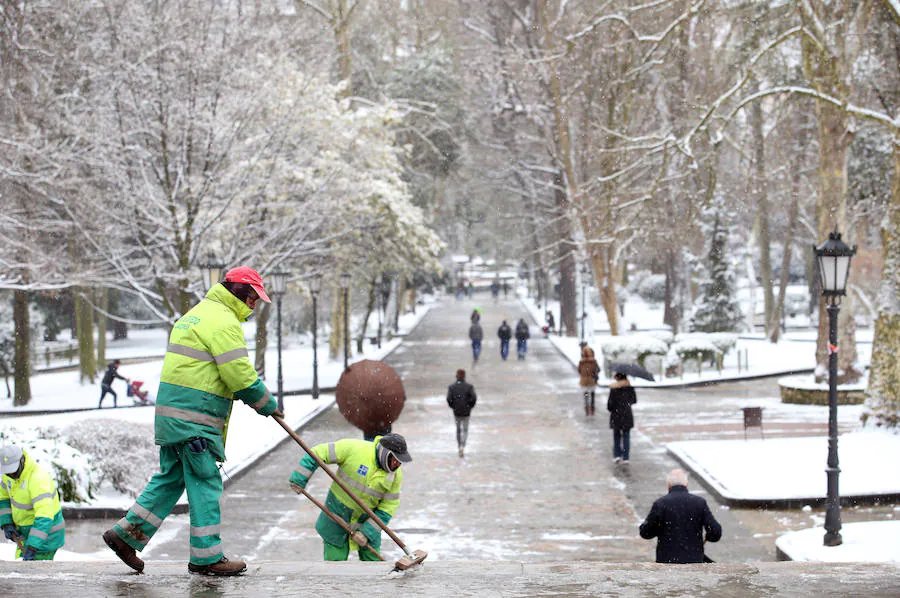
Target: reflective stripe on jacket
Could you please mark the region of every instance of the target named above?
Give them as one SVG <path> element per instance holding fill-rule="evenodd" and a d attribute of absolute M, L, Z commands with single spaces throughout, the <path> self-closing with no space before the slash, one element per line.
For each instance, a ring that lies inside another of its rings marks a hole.
<path fill-rule="evenodd" d="M 22 473 L 17 480 L 4 474 L 0 480 L 0 526 L 14 524 L 25 539 L 24 547 L 33 547 L 37 552 L 54 552 L 64 545 L 65 537 L 65 525 L 56 484 L 52 477 L 24 451 L 26 461 Z"/>
<path fill-rule="evenodd" d="M 250 361 L 241 324 L 253 311 L 219 283 L 208 291 L 205 299 L 195 306 L 176 322 L 171 332 L 162 370 L 156 405 L 155 440 L 157 445 L 177 444 L 200 436 L 210 441 L 210 449 L 219 461 L 223 461 L 226 430 L 234 398 L 240 399 L 262 415 L 270 415 L 276 408 L 276 402 L 257 374 Z"/>
<path fill-rule="evenodd" d="M 347 439 L 317 445 L 311 449 L 325 464 L 337 464 L 336 474 L 384 523 L 388 523 L 398 508 L 403 475 L 402 469 L 389 473 L 377 466 L 375 446 L 381 437 L 377 435 L 374 441 Z M 355 528 L 368 519 L 364 511 L 337 483 L 333 482 L 325 505 Z M 347 540 L 347 533 L 325 516 L 318 519 L 316 529 L 327 543 L 340 546 Z M 295 471 L 291 474 L 290 481 L 304 487 L 318 466 L 310 455 L 304 455 Z M 355 544 L 351 543 L 351 549 L 355 549 Z"/>

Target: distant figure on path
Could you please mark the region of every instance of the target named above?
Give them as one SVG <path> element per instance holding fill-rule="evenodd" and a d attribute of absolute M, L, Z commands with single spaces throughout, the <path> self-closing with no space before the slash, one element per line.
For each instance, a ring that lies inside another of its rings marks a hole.
<path fill-rule="evenodd" d="M 465 381 L 465 372 L 462 368 L 456 371 L 456 381 L 448 387 L 447 402 L 453 411 L 456 423 L 456 432 L 459 457 L 463 457 L 467 439 L 469 418 L 472 408 L 476 405 L 477 397 L 473 386 Z"/>
<path fill-rule="evenodd" d="M 610 427 L 613 431 L 613 458 L 616 463 L 622 462 L 628 465 L 630 452 L 630 429 L 634 427 L 634 420 L 631 406 L 637 402 L 636 394 L 629 382 L 626 375 L 618 372 L 614 374 L 614 379 L 610 386 L 607 408 L 610 413 Z"/>
<path fill-rule="evenodd" d="M 508 292 L 509 288 L 508 286 L 508 282 L 504 279 L 502 283 L 502 287 L 504 298 L 505 300 L 508 296 Z"/>
<path fill-rule="evenodd" d="M 118 368 L 121 362 L 118 358 L 109 363 L 101 381 L 101 393 L 98 406 L 98 409 L 102 408 L 102 403 L 107 393 L 112 395 L 114 403 L 114 407 L 117 407 L 117 393 L 112 389 L 111 385 L 115 379 L 118 379 L 126 381 L 126 383 L 130 383 L 130 379 L 124 377 L 117 372 Z"/>
<path fill-rule="evenodd" d="M 517 340 L 517 358 L 521 360 L 525 359 L 527 351 L 527 341 L 530 336 L 528 325 L 522 317 L 517 324 L 515 332 L 515 336 Z"/>
<path fill-rule="evenodd" d="M 461 300 L 465 294 L 465 285 L 464 281 L 460 279 L 456 284 L 456 299 Z"/>
<path fill-rule="evenodd" d="M 467 293 L 468 298 L 473 298 L 474 288 L 473 284 L 470 280 L 467 285 L 466 291 Z"/>
<path fill-rule="evenodd" d="M 585 346 L 582 351 L 582 357 L 578 365 L 579 379 L 579 386 L 581 387 L 584 401 L 585 416 L 593 416 L 595 412 L 595 394 L 600 368 L 595 358 L 594 352 L 590 347 Z"/>
<path fill-rule="evenodd" d="M 704 498 L 688 493 L 688 477 L 685 471 L 676 468 L 668 474 L 667 481 L 668 494 L 655 501 L 646 519 L 640 526 L 639 533 L 642 538 L 647 539 L 657 538 L 656 562 L 678 564 L 712 562 L 704 553 L 704 541 L 718 542 L 722 535 L 722 528 L 711 512 Z"/>
<path fill-rule="evenodd" d="M 495 278 L 490 287 L 492 298 L 495 303 L 499 300 L 500 285 L 499 280 Z"/>
<path fill-rule="evenodd" d="M 504 319 L 497 333 L 500 340 L 500 353 L 503 360 L 507 359 L 509 351 L 509 345 L 512 334 L 512 329 Z"/>
<path fill-rule="evenodd" d="M 476 309 L 474 310 L 473 310 L 470 316 L 470 320 L 472 323 L 476 323 L 480 321 L 480 312 Z"/>
<path fill-rule="evenodd" d="M 477 362 L 480 355 L 483 336 L 483 329 L 477 320 L 474 320 L 469 330 L 469 337 L 471 341 L 473 356 L 473 364 Z"/>
<path fill-rule="evenodd" d="M 551 310 L 547 310 L 545 316 L 545 320 L 547 324 L 547 330 L 549 334 L 555 332 L 555 319 Z"/>

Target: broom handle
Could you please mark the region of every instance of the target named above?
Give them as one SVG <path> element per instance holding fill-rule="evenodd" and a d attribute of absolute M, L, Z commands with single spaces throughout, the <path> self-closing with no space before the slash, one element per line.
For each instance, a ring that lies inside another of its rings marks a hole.
<path fill-rule="evenodd" d="M 354 500 L 373 521 L 377 525 L 388 534 L 391 539 L 403 550 L 405 554 L 410 555 L 409 551 L 405 545 L 369 507 L 341 480 L 337 476 L 321 459 L 302 439 L 299 435 L 294 432 L 286 422 L 280 417 L 273 415 L 273 417 L 284 429 L 318 465 L 322 469 Z"/>
<path fill-rule="evenodd" d="M 301 493 L 320 509 L 336 523 L 343 528 L 346 532 L 352 536 L 353 532 L 348 524 L 344 520 L 333 513 L 323 504 L 306 491 L 306 489 L 292 483 L 293 488 Z M 368 544 L 364 547 L 376 555 L 381 561 L 385 560 L 380 553 Z"/>

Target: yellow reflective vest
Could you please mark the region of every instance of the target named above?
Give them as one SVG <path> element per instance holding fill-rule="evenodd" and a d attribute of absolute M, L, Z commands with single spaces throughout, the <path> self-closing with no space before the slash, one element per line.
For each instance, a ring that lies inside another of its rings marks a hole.
<path fill-rule="evenodd" d="M 157 445 L 179 444 L 198 437 L 207 438 L 212 452 L 219 461 L 224 461 L 225 432 L 235 398 L 241 400 L 263 415 L 270 415 L 277 407 L 276 401 L 258 376 L 250 360 L 241 325 L 253 311 L 221 284 L 216 284 L 208 292 L 205 299 L 195 306 L 176 322 L 171 332 L 162 370 L 155 412 L 155 441 Z"/>
<path fill-rule="evenodd" d="M 32 547 L 38 552 L 54 552 L 64 545 L 65 537 L 65 525 L 56 483 L 49 473 L 32 459 L 25 450 L 25 467 L 17 480 L 5 475 L 0 478 L 0 527 L 13 523 L 24 538 L 24 547 Z"/>

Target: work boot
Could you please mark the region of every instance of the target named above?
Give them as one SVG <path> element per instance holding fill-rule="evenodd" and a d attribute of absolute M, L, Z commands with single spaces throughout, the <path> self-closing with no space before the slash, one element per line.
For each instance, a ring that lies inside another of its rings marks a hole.
<path fill-rule="evenodd" d="M 107 546 L 128 566 L 137 572 L 142 573 L 144 566 L 143 560 L 138 557 L 136 551 L 123 540 L 111 529 L 103 533 L 102 537 Z"/>
<path fill-rule="evenodd" d="M 464 449 L 461 445 L 458 449 L 458 453 L 461 458 L 464 456 Z"/>
<path fill-rule="evenodd" d="M 239 575 L 246 570 L 246 564 L 241 561 L 229 561 L 225 556 L 219 561 L 209 565 L 197 565 L 189 562 L 188 568 L 190 573 L 212 576 L 234 576 Z"/>

